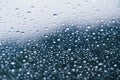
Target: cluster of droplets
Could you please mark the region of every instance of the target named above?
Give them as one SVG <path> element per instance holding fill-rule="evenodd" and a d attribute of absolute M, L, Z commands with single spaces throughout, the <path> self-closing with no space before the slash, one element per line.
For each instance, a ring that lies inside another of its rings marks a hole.
<path fill-rule="evenodd" d="M 0 44 L 0 79 L 3 80 L 41 80 L 92 80 L 119 80 L 120 78 L 120 69 L 119 64 L 120 64 L 119 60 L 120 54 L 120 30 L 119 23 L 115 23 L 115 24 L 104 25 L 100 25 L 96 27 L 91 27 L 93 26 L 89 25 L 79 28 L 76 26 L 70 26 L 66 27 L 66 26 L 61 30 L 56 31 L 56 33 L 52 33 L 48 35 L 45 35 L 42 39 L 34 40 L 29 38 L 26 43 L 18 43 L 13 40 L 9 43 L 10 39 L 6 44 L 3 40 Z"/>

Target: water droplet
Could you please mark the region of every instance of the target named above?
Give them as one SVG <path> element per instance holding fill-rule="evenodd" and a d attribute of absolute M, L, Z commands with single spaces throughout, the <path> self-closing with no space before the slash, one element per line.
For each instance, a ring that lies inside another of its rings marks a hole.
<path fill-rule="evenodd" d="M 57 17 L 59 15 L 57 14 L 53 14 L 54 17 Z"/>
<path fill-rule="evenodd" d="M 45 27 L 45 30 L 48 30 L 48 27 Z"/>
<path fill-rule="evenodd" d="M 15 65 L 15 62 L 11 62 L 11 65 Z"/>
<path fill-rule="evenodd" d="M 101 29 L 99 30 L 102 32 L 105 30 Z"/>
<path fill-rule="evenodd" d="M 14 27 L 9 28 L 12 29 L 14 29 Z"/>
<path fill-rule="evenodd" d="M 103 63 L 99 63 L 98 65 L 103 65 Z"/>
<path fill-rule="evenodd" d="M 27 11 L 27 13 L 29 16 L 32 12 L 31 11 Z"/>
<path fill-rule="evenodd" d="M 69 48 L 68 51 L 71 51 L 71 48 Z"/>
<path fill-rule="evenodd" d="M 45 38 L 48 38 L 47 34 L 46 36 L 45 34 Z"/>
<path fill-rule="evenodd" d="M 92 27 L 91 26 L 87 26 L 88 29 Z"/>
<path fill-rule="evenodd" d="M 57 41 L 60 41 L 60 39 L 57 39 Z"/>
<path fill-rule="evenodd" d="M 19 8 L 15 8 L 16 11 L 19 11 Z"/>
<path fill-rule="evenodd" d="M 11 72 L 15 72 L 15 69 L 12 69 Z"/>
<path fill-rule="evenodd" d="M 25 33 L 25 32 L 21 32 L 23 36 Z"/>
<path fill-rule="evenodd" d="M 35 7 L 36 6 L 31 6 L 31 9 L 34 9 Z"/>
<path fill-rule="evenodd" d="M 20 31 L 16 31 L 16 33 L 20 33 Z"/>

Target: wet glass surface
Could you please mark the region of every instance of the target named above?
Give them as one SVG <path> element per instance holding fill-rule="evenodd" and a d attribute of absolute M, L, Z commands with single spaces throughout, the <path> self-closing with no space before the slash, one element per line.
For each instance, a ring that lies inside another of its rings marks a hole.
<path fill-rule="evenodd" d="M 120 0 L 102 0 L 104 1 L 99 0 L 95 1 L 96 0 L 82 0 L 84 1 L 79 0 L 75 1 L 73 0 L 69 0 L 63 1 L 65 0 L 58 1 L 54 0 L 50 2 L 49 0 L 20 0 L 22 1 L 1 0 L 0 3 L 0 80 L 119 80 L 120 78 L 120 17 Z"/>

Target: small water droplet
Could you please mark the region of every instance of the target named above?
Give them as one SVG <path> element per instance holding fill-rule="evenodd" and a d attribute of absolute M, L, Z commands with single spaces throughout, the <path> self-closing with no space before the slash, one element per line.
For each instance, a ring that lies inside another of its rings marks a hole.
<path fill-rule="evenodd" d="M 20 31 L 16 31 L 16 33 L 20 33 Z"/>
<path fill-rule="evenodd" d="M 19 11 L 19 8 L 15 8 L 16 11 Z"/>
<path fill-rule="evenodd" d="M 45 27 L 45 30 L 48 30 L 48 27 Z"/>
<path fill-rule="evenodd" d="M 31 9 L 34 9 L 35 7 L 36 6 L 31 6 Z"/>
<path fill-rule="evenodd" d="M 53 14 L 54 17 L 57 17 L 59 15 L 57 14 Z"/>
<path fill-rule="evenodd" d="M 31 11 L 27 11 L 27 13 L 29 16 L 32 12 Z"/>
<path fill-rule="evenodd" d="M 81 7 L 81 4 L 78 4 L 78 7 Z"/>
<path fill-rule="evenodd" d="M 15 69 L 12 69 L 11 72 L 15 72 Z"/>
<path fill-rule="evenodd" d="M 99 63 L 98 65 L 103 65 L 103 63 Z"/>
<path fill-rule="evenodd" d="M 14 29 L 14 27 L 9 28 L 12 29 Z"/>
<path fill-rule="evenodd" d="M 71 48 L 69 48 L 68 51 L 71 51 Z"/>
<path fill-rule="evenodd" d="M 48 38 L 47 34 L 46 36 L 45 34 L 45 38 Z"/>
<path fill-rule="evenodd" d="M 88 29 L 92 27 L 91 26 L 87 26 Z"/>
<path fill-rule="evenodd" d="M 15 65 L 15 62 L 11 62 L 11 65 Z"/>
<path fill-rule="evenodd" d="M 57 39 L 57 41 L 60 41 L 60 39 Z"/>
<path fill-rule="evenodd" d="M 67 5 L 70 6 L 71 6 L 71 2 L 68 2 Z"/>
<path fill-rule="evenodd" d="M 25 32 L 21 32 L 22 34 L 23 36 Z"/>

